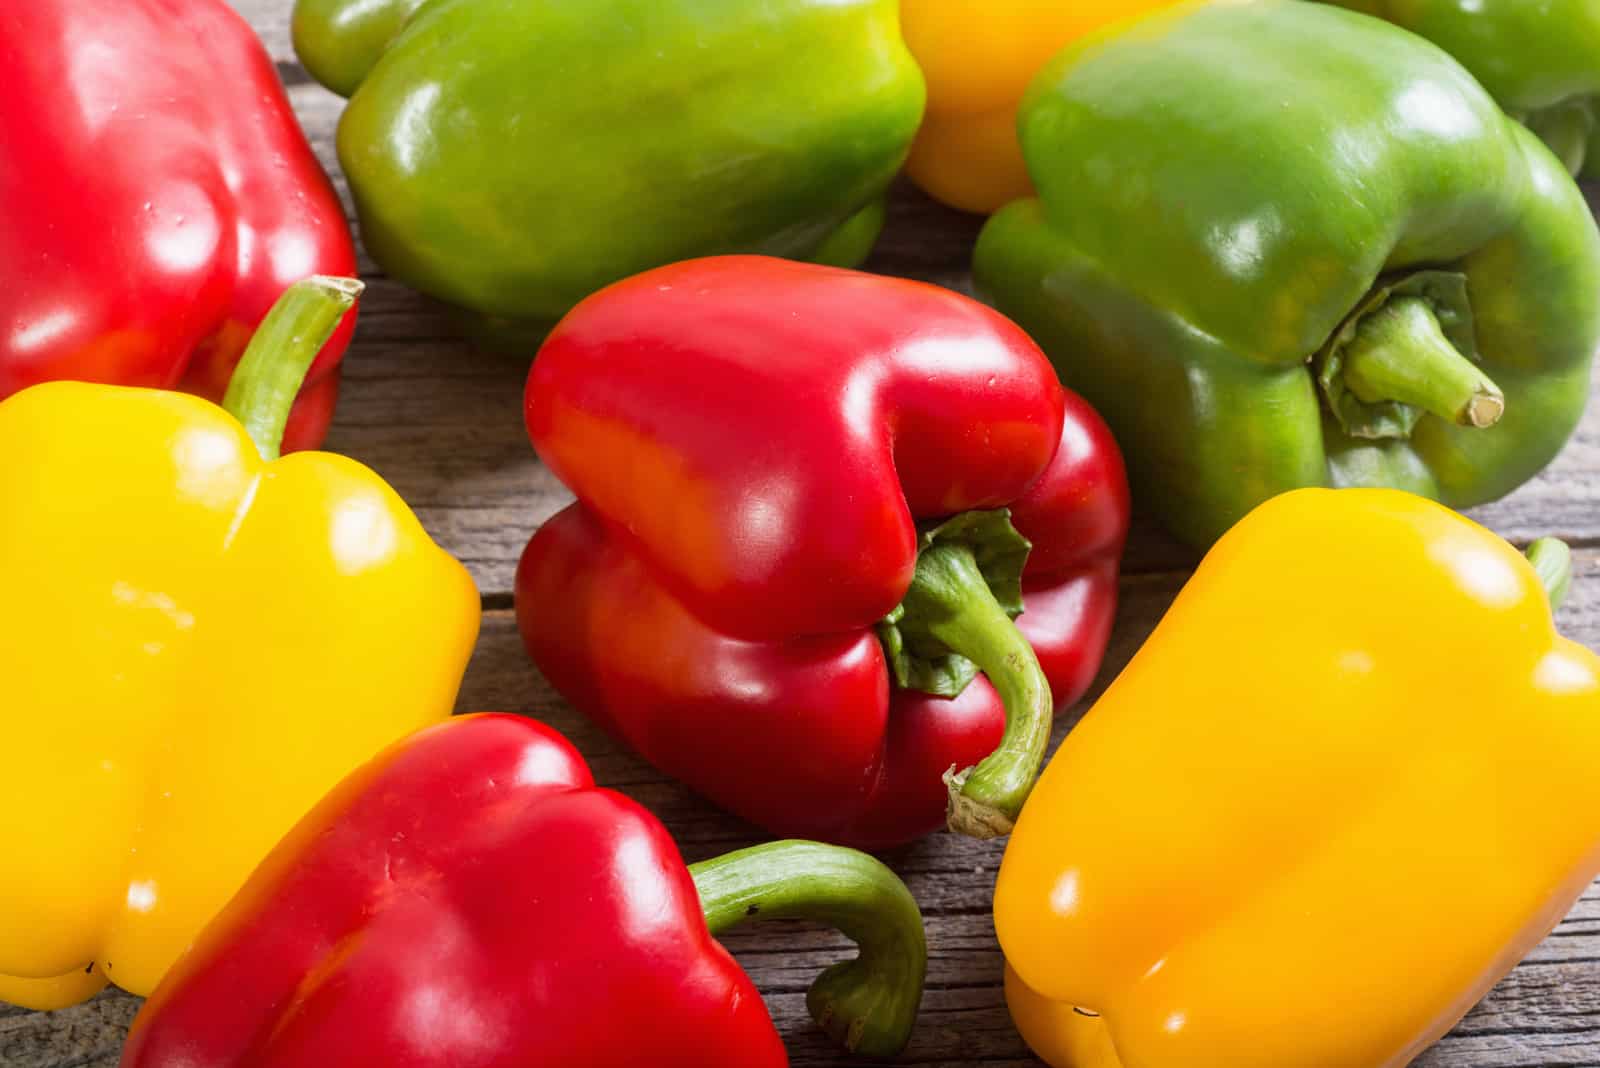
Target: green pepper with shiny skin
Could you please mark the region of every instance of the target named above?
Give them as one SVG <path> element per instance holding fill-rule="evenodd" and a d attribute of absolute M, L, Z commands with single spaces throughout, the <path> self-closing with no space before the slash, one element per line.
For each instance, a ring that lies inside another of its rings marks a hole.
<path fill-rule="evenodd" d="M 1600 179 L 1600 146 L 1591 147 L 1600 135 L 1600 4 L 1592 0 L 1331 0 L 1342 6 L 1381 17 L 1428 38 L 1458 59 L 1508 111 L 1538 133 L 1573 172 Z"/>
<path fill-rule="evenodd" d="M 1507 118 L 1462 67 L 1430 43 L 1374 18 L 1301 0 L 1182 4 L 1072 46 L 1039 75 L 1023 104 L 1018 128 L 1038 197 L 1010 203 L 982 231 L 973 266 L 979 289 L 1041 341 L 1068 385 L 1085 395 L 1109 421 L 1127 456 L 1138 504 L 1196 547 L 1206 547 L 1256 503 L 1303 486 L 1393 486 L 1464 508 L 1502 496 L 1544 468 L 1574 431 L 1587 398 L 1590 362 L 1600 340 L 1600 236 L 1581 194 L 1559 160 L 1528 130 Z"/>
<path fill-rule="evenodd" d="M 585 295 L 646 268 L 701 255 L 747 251 L 848 265 L 865 258 L 883 221 L 883 193 L 908 152 L 926 101 L 923 79 L 901 37 L 895 0 L 346 0 L 298 0 L 292 25 L 297 52 L 315 79 L 351 98 L 338 126 L 337 151 L 353 192 L 365 246 L 385 271 L 424 292 L 487 317 L 548 326 Z"/>

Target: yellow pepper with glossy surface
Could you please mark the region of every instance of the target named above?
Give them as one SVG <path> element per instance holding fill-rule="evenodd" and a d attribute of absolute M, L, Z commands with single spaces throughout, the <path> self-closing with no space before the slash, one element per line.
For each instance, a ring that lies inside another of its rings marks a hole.
<path fill-rule="evenodd" d="M 1569 562 L 1560 542 L 1538 542 L 1527 560 L 1499 537 L 1441 506 L 1395 490 L 1293 491 L 1262 504 L 1216 544 L 1142 650 L 1059 749 L 1023 811 L 1000 870 L 994 920 L 1009 963 L 1008 1002 L 1027 1042 L 1055 1068 L 1400 1068 L 1438 1038 L 1559 921 L 1600 869 L 1600 658 L 1555 633 L 1550 608 Z"/>
<path fill-rule="evenodd" d="M 1062 48 L 1086 34 L 1139 13 L 1168 5 L 1175 0 L 994 0 L 981 6 L 958 0 L 901 0 L 902 35 L 927 78 L 929 104 L 906 167 L 911 178 L 934 198 L 963 210 L 988 214 L 1034 191 L 1018 141 L 1017 118 L 1020 102 L 1035 74 Z"/>
<path fill-rule="evenodd" d="M 6 611 L 0 618 L 0 844 L 0 998 L 35 1008 L 57 1008 L 88 997 L 108 981 L 144 995 L 288 828 L 337 781 L 392 740 L 449 715 L 478 626 L 480 600 L 466 571 L 433 543 L 395 492 L 361 464 L 329 453 L 302 452 L 271 461 L 303 372 L 360 288 L 348 280 L 313 280 L 289 291 L 250 344 L 227 403 L 251 428 L 210 402 L 179 393 L 63 382 L 33 387 L 0 404 L 0 563 Z M 279 356 L 301 349 L 286 378 Z"/>

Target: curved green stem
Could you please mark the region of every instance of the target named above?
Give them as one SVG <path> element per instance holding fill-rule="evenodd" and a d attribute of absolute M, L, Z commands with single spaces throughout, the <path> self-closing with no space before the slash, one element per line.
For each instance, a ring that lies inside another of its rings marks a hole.
<path fill-rule="evenodd" d="M 1445 336 L 1427 300 L 1412 296 L 1396 296 L 1361 322 L 1355 336 L 1344 350 L 1344 382 L 1357 399 L 1370 404 L 1389 400 L 1411 405 L 1460 425 L 1483 428 L 1497 423 L 1505 410 L 1504 394 L 1476 363 L 1460 353 Z"/>
<path fill-rule="evenodd" d="M 1559 611 L 1569 592 L 1572 579 L 1572 565 L 1570 549 L 1565 542 L 1553 537 L 1546 537 L 1534 541 L 1526 551 L 1526 555 L 1539 577 L 1549 599 L 1553 611 Z"/>
<path fill-rule="evenodd" d="M 926 941 L 920 910 L 902 881 L 879 861 L 855 850 L 803 841 L 781 841 L 746 849 L 690 866 L 709 929 L 715 935 L 754 918 L 795 918 L 823 922 L 838 929 L 861 948 L 858 958 L 829 967 L 813 983 L 807 995 L 807 1006 L 820 1027 L 848 1050 L 874 1056 L 893 1056 L 906 1046 L 921 1002 L 926 970 Z"/>
<path fill-rule="evenodd" d="M 314 276 L 291 285 L 278 299 L 254 333 L 230 381 L 222 406 L 240 422 L 266 461 L 278 458 L 289 415 L 307 374 L 316 357 L 364 289 L 363 283 L 353 278 Z"/>
<path fill-rule="evenodd" d="M 1006 713 L 1005 729 L 998 749 L 973 768 L 953 769 L 944 777 L 949 790 L 948 825 L 952 831 L 973 837 L 992 838 L 1009 833 L 1033 785 L 1048 743 L 1055 710 L 1048 682 L 1032 648 L 996 598 L 977 561 L 973 548 L 964 542 L 935 542 L 919 553 L 915 575 L 902 604 L 904 612 L 901 629 L 972 661 L 1000 694 Z"/>

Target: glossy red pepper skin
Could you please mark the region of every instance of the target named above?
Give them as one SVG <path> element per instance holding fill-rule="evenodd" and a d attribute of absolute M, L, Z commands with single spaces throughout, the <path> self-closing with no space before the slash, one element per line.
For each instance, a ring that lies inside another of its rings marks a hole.
<path fill-rule="evenodd" d="M 637 803 L 595 785 L 580 755 L 552 729 L 520 717 L 479 714 L 415 733 L 348 778 L 290 833 L 155 992 L 138 1017 L 122 1056 L 123 1068 L 307 1068 L 316 1064 L 349 1068 L 620 1068 L 647 1063 L 665 1068 L 784 1068 L 788 1059 L 754 984 L 708 932 L 695 884 L 665 829 Z"/>
<path fill-rule="evenodd" d="M 248 25 L 221 0 L 29 0 L 0 5 L 0 63 L 6 87 L 0 103 L 0 399 L 40 381 L 63 379 L 180 389 L 219 401 L 252 330 L 288 285 L 312 274 L 354 275 L 355 252 L 339 200 L 298 127 L 272 62 Z M 338 364 L 354 327 L 353 311 L 313 366 L 285 435 L 285 450 L 316 446 L 326 433 L 338 392 Z"/>
<path fill-rule="evenodd" d="M 915 564 L 917 522 L 972 510 L 1010 508 L 1014 526 L 1034 543 L 1023 578 L 1026 610 L 1016 623 L 1035 648 L 1060 711 L 1083 694 L 1098 667 L 1110 629 L 1129 504 L 1121 456 L 1099 416 L 1059 383 L 1039 349 L 1011 322 L 966 297 L 920 283 L 755 257 L 726 257 L 684 263 L 641 274 L 589 298 L 556 327 L 533 365 L 526 396 L 527 427 L 539 455 L 579 498 L 533 536 L 516 579 L 518 621 L 531 656 L 560 693 L 657 766 L 723 806 L 773 832 L 878 848 L 933 831 L 944 819 L 946 769 L 970 766 L 996 748 L 1005 718 L 997 693 L 981 675 L 954 700 L 893 688 L 874 626 L 905 596 Z"/>

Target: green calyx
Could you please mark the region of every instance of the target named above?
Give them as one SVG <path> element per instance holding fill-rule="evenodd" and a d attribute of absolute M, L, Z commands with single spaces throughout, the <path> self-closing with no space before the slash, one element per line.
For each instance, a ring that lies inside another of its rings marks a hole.
<path fill-rule="evenodd" d="M 1022 614 L 1021 574 L 1032 545 L 1011 524 L 1009 510 L 965 512 L 921 532 L 918 547 L 918 577 L 940 557 L 951 555 L 969 555 L 985 589 L 1000 611 L 1013 620 Z M 977 665 L 929 632 L 927 614 L 917 612 L 917 601 L 925 592 L 929 581 L 924 577 L 920 583 L 916 579 L 905 600 L 878 624 L 878 633 L 896 686 L 949 698 L 960 695 L 980 670 Z M 982 595 L 974 588 L 964 593 L 982 600 Z"/>
<path fill-rule="evenodd" d="M 1009 833 L 1034 782 L 1048 742 L 1054 711 L 1053 699 L 1036 655 L 1013 621 L 1022 612 L 1021 575 L 1031 545 L 1012 527 L 1007 510 L 963 513 L 922 533 L 914 578 L 900 605 L 879 624 L 880 639 L 897 685 L 947 698 L 957 696 L 981 670 L 1002 699 L 1007 721 L 999 748 L 972 769 L 951 768 L 944 778 L 949 791 L 948 825 L 953 832 L 988 839 Z"/>
<path fill-rule="evenodd" d="M 363 282 L 349 277 L 313 276 L 291 285 L 279 298 L 257 328 L 236 367 L 221 406 L 240 422 L 265 460 L 276 460 L 293 405 L 315 359 L 364 289 Z"/>
<path fill-rule="evenodd" d="M 793 839 L 765 844 L 690 866 L 709 929 L 714 936 L 751 919 L 804 919 L 833 926 L 861 947 L 858 958 L 828 967 L 808 988 L 807 1006 L 819 1026 L 849 1051 L 877 1057 L 895 1056 L 907 1044 L 921 1002 L 926 972 L 926 940 L 920 909 L 902 881 L 880 861 L 852 849 Z"/>
<path fill-rule="evenodd" d="M 1457 425 L 1481 428 L 1493 426 L 1505 412 L 1504 394 L 1478 365 L 1473 319 L 1465 276 L 1455 272 L 1419 271 L 1373 290 L 1312 361 L 1330 412 L 1350 437 L 1362 439 L 1407 439 L 1423 415 L 1431 414 Z"/>

